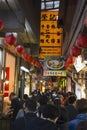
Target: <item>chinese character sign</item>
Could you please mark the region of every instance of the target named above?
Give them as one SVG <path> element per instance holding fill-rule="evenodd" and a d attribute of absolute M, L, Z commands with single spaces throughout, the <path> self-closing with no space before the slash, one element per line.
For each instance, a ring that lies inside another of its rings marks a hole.
<path fill-rule="evenodd" d="M 58 11 L 42 11 L 41 14 L 41 18 L 40 33 L 40 43 L 41 51 L 39 57 L 39 58 L 43 59 L 47 56 L 61 56 L 62 50 L 61 51 L 62 39 L 62 30 L 63 32 L 62 28 L 58 28 L 57 25 L 57 23 Z"/>

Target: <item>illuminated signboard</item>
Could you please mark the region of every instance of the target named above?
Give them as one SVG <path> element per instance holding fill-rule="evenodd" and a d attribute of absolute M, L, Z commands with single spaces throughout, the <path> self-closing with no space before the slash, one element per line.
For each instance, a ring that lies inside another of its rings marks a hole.
<path fill-rule="evenodd" d="M 47 47 L 49 48 L 45 47 L 41 47 L 41 54 L 38 56 L 42 57 L 40 58 L 43 59 L 48 56 L 56 56 L 60 55 L 61 51 L 61 45 L 60 47 L 58 46 L 59 47 L 56 46 L 54 47 Z"/>
<path fill-rule="evenodd" d="M 66 76 L 66 72 L 61 70 L 64 68 L 64 64 L 65 62 L 63 58 L 64 57 L 59 57 L 53 56 L 51 57 L 50 55 L 48 58 L 47 56 L 44 60 L 44 74 L 42 75 L 47 76 Z"/>
<path fill-rule="evenodd" d="M 41 14 L 41 18 L 40 33 L 40 49 L 41 47 L 39 58 L 43 59 L 47 56 L 61 56 L 62 52 L 61 45 L 62 47 L 62 30 L 63 32 L 62 28 L 58 28 L 57 25 L 57 23 L 58 11 L 42 11 Z"/>
<path fill-rule="evenodd" d="M 45 35 L 41 35 L 40 40 L 40 46 L 61 46 L 62 41 L 61 40 L 61 36 L 57 36 L 57 34 L 43 34 Z"/>

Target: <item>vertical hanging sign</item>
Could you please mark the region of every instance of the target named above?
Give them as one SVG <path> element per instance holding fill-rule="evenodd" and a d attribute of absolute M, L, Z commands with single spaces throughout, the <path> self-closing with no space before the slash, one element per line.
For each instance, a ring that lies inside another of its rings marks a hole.
<path fill-rule="evenodd" d="M 39 58 L 43 59 L 48 56 L 61 56 L 62 50 L 62 46 L 61 48 L 62 42 L 62 30 L 63 32 L 62 28 L 58 28 L 57 25 L 57 23 L 58 11 L 42 11 L 41 13 L 41 17 L 40 32 L 40 53 Z"/>

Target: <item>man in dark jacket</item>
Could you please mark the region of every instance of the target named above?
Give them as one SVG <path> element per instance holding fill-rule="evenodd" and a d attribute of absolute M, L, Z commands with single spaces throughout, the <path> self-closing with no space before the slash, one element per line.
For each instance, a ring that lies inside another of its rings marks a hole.
<path fill-rule="evenodd" d="M 56 122 L 56 120 L 59 115 L 58 109 L 54 106 L 50 105 L 44 107 L 43 112 L 43 118 L 40 118 L 36 117 L 35 112 L 34 114 L 35 110 L 35 100 L 31 99 L 30 99 L 26 102 L 25 107 L 25 117 L 17 119 L 18 120 L 15 120 L 13 129 L 11 130 L 58 130 L 58 128 L 56 124 L 53 122 Z"/>
<path fill-rule="evenodd" d="M 12 118 L 14 121 L 16 117 L 19 110 L 21 106 L 21 103 L 19 99 L 14 92 L 11 92 L 10 97 L 9 97 L 11 101 L 10 112 L 12 112 Z"/>
<path fill-rule="evenodd" d="M 62 129 L 60 129 L 63 130 L 63 129 L 66 130 L 87 130 L 87 99 L 82 98 L 82 99 L 77 100 L 76 105 L 77 111 L 78 109 L 78 114 L 75 119 L 72 120 L 68 122 L 61 126 Z"/>
<path fill-rule="evenodd" d="M 69 122 L 69 130 L 77 130 L 76 126 L 77 128 L 79 124 L 81 121 L 85 122 L 83 121 L 87 121 L 87 99 L 82 98 L 82 99 L 77 100 L 76 105 L 77 110 L 78 108 L 78 113 L 79 113 L 75 119 Z M 86 127 L 82 126 L 84 129 L 85 130 L 87 130 L 87 124 Z M 84 123 L 83 124 L 84 126 Z"/>
<path fill-rule="evenodd" d="M 78 112 L 75 106 L 76 100 L 76 96 L 75 95 L 71 95 L 68 99 L 68 106 L 67 104 L 66 108 L 68 112 L 69 120 L 70 121 L 76 118 L 76 117 L 78 113 Z"/>

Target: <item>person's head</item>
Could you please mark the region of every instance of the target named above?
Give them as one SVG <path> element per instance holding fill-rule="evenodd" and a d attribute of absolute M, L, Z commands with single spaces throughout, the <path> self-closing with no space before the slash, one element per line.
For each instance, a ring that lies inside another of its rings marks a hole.
<path fill-rule="evenodd" d="M 82 99 L 77 100 L 76 105 L 76 107 L 79 113 L 87 113 L 87 99 L 82 98 Z"/>
<path fill-rule="evenodd" d="M 40 95 L 37 100 L 37 101 L 40 105 L 41 106 L 47 104 L 48 100 L 48 99 L 46 95 Z"/>
<path fill-rule="evenodd" d="M 54 122 L 56 122 L 60 115 L 60 112 L 56 106 L 51 104 L 48 104 L 44 106 L 42 114 L 42 117 L 50 120 Z"/>
<path fill-rule="evenodd" d="M 69 95 L 68 102 L 70 104 L 74 104 L 75 103 L 77 98 L 76 97 L 75 95 L 71 95 L 70 97 Z"/>
<path fill-rule="evenodd" d="M 23 97 L 24 100 L 27 100 L 28 99 L 28 95 L 26 94 L 24 94 Z"/>
<path fill-rule="evenodd" d="M 61 105 L 61 101 L 60 98 L 54 98 L 54 101 L 53 102 L 56 106 L 60 106 Z"/>
<path fill-rule="evenodd" d="M 17 95 L 13 92 L 11 92 L 9 96 L 10 101 L 11 100 L 15 98 L 16 96 Z"/>
<path fill-rule="evenodd" d="M 36 110 L 36 101 L 34 99 L 30 98 L 27 100 L 26 99 L 25 106 L 25 110 L 26 114 L 28 112 L 35 112 Z"/>

